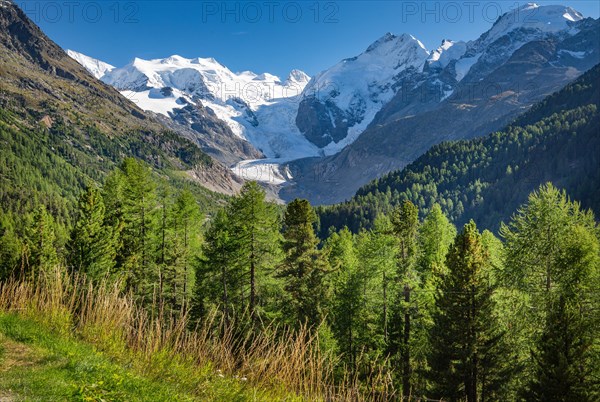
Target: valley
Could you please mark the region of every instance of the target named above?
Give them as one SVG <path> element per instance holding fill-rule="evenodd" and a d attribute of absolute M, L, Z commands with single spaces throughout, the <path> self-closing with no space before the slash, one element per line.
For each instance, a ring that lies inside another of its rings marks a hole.
<path fill-rule="evenodd" d="M 455 24 L 404 21 L 407 2 L 353 2 L 313 4 L 310 21 L 240 20 L 252 3 L 222 2 L 224 13 L 212 3 L 162 2 L 119 3 L 98 20 L 49 21 L 47 10 L 60 10 L 60 3 L 31 4 L 0 0 L 0 401 L 325 401 L 371 402 L 404 401 L 566 401 L 600 401 L 600 18 L 590 3 L 579 3 L 586 16 L 569 0 L 563 5 L 516 3 L 493 18 Z M 441 3 L 421 2 L 424 12 Z M 389 28 L 412 33 L 382 34 Z M 85 7 L 104 7 L 109 3 L 86 3 Z M 440 47 L 426 48 L 434 36 Z M 286 2 L 301 9 L 311 4 Z M 330 11 L 322 22 L 318 11 Z M 131 11 L 121 20 L 117 11 Z"/>

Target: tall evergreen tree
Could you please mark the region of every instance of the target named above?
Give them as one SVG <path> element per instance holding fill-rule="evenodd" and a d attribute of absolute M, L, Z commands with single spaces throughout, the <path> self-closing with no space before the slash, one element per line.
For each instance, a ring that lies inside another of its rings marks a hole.
<path fill-rule="evenodd" d="M 432 350 L 430 356 L 430 377 L 433 384 L 432 397 L 453 401 L 466 400 L 470 402 L 490 400 L 502 400 L 500 396 L 494 395 L 507 372 L 499 362 L 504 352 L 502 338 L 503 334 L 498 330 L 493 311 L 492 289 L 489 284 L 485 270 L 489 263 L 489 259 L 474 222 L 470 221 L 456 238 L 447 256 L 448 273 L 444 277 L 436 297 L 436 310 L 434 314 L 434 325 L 431 332 Z"/>
<path fill-rule="evenodd" d="M 142 162 L 128 157 L 123 162 L 119 170 L 115 171 L 107 180 L 105 185 L 106 203 L 112 210 L 107 214 L 107 219 L 116 229 L 118 236 L 117 252 L 119 257 L 117 261 L 117 268 L 126 278 L 127 287 L 132 290 L 138 299 L 147 304 L 151 302 L 157 291 L 154 286 L 158 283 L 158 274 L 156 264 L 156 228 L 158 208 L 156 193 L 156 183 L 152 177 L 150 168 Z"/>
<path fill-rule="evenodd" d="M 575 304 L 561 295 L 555 303 L 547 308 L 549 312 L 546 318 L 546 324 L 533 354 L 534 366 L 534 376 L 525 395 L 528 401 L 558 401 L 563 402 L 576 401 L 587 402 L 597 401 L 600 395 L 597 381 L 592 380 L 596 370 L 592 358 L 592 351 L 594 340 L 594 331 L 598 328 L 592 326 L 585 316 L 589 311 L 589 306 Z"/>
<path fill-rule="evenodd" d="M 105 208 L 100 191 L 96 187 L 90 186 L 80 197 L 78 205 L 78 216 L 71 234 L 71 240 L 68 247 L 69 253 L 69 264 L 72 269 L 86 273 L 90 278 L 99 279 L 105 277 L 111 273 L 114 266 L 116 253 L 113 228 L 105 224 Z"/>
<path fill-rule="evenodd" d="M 579 203 L 570 201 L 564 191 L 559 190 L 549 183 L 530 195 L 528 202 L 514 215 L 509 224 L 502 226 L 501 233 L 505 239 L 505 252 L 506 258 L 503 278 L 508 288 L 514 291 L 513 300 L 517 300 L 513 321 L 518 324 L 514 330 L 521 333 L 522 342 L 518 345 L 522 358 L 528 369 L 525 373 L 525 384 L 540 383 L 540 362 L 528 353 L 533 349 L 543 356 L 542 351 L 548 347 L 548 336 L 558 333 L 549 331 L 549 320 L 554 320 L 554 326 L 561 316 L 566 319 L 574 314 L 570 306 L 586 305 L 591 307 L 587 314 L 592 326 L 599 324 L 597 314 L 593 314 L 600 304 L 594 289 L 598 288 L 600 269 L 598 265 L 598 231 L 593 213 L 581 210 Z M 557 300 L 564 298 L 564 312 L 552 311 L 562 305 Z M 565 334 L 565 336 L 587 336 L 583 333 L 574 335 Z M 555 350 L 556 354 L 565 354 L 564 350 Z M 593 342 L 599 342 L 597 336 Z"/>
<path fill-rule="evenodd" d="M 202 248 L 202 254 L 196 265 L 196 277 L 194 301 L 192 312 L 195 318 L 205 318 L 212 310 L 219 309 L 226 328 L 234 317 L 236 310 L 242 303 L 241 297 L 243 284 L 240 269 L 234 263 L 235 256 L 237 249 L 230 228 L 229 217 L 224 208 L 219 210 L 213 219 L 206 233 Z"/>
<path fill-rule="evenodd" d="M 332 282 L 334 290 L 331 308 L 330 323 L 345 364 L 349 366 L 352 373 L 356 371 L 357 356 L 360 351 L 357 339 L 358 332 L 362 329 L 360 315 L 363 305 L 363 281 L 352 233 L 346 227 L 338 232 L 332 233 L 327 240 L 325 246 L 331 268 L 334 272 Z"/>
<path fill-rule="evenodd" d="M 413 386 L 417 395 L 424 395 L 428 387 L 426 374 L 429 369 L 427 358 L 431 347 L 429 339 L 429 334 L 433 325 L 433 316 L 435 309 L 435 293 L 443 277 L 447 272 L 445 264 L 445 259 L 449 249 L 456 236 L 456 229 L 444 214 L 439 205 L 435 204 L 425 218 L 418 231 L 418 255 L 416 265 L 416 269 L 419 279 L 419 286 L 414 294 L 416 312 L 411 337 L 411 348 L 413 352 L 413 363 L 415 372 Z"/>
<path fill-rule="evenodd" d="M 373 230 L 361 233 L 357 240 L 357 250 L 363 278 L 363 291 L 365 299 L 365 307 L 371 310 L 365 315 L 373 317 L 373 322 L 369 321 L 367 325 L 370 330 L 365 336 L 373 344 L 385 354 L 389 337 L 389 328 L 390 312 L 393 298 L 393 294 L 396 271 L 397 243 L 392 233 L 390 221 L 386 216 L 382 215 L 376 218 Z"/>
<path fill-rule="evenodd" d="M 528 201 L 513 217 L 508 225 L 502 225 L 500 233 L 504 237 L 506 245 L 505 249 L 506 259 L 505 278 L 509 286 L 516 287 L 534 296 L 536 305 L 543 305 L 552 291 L 560 288 L 566 275 L 573 271 L 565 270 L 559 261 L 564 253 L 563 245 L 570 236 L 572 228 L 578 225 L 591 232 L 596 232 L 595 218 L 591 212 L 582 210 L 577 202 L 571 202 L 564 191 L 559 190 L 549 183 L 530 195 Z"/>
<path fill-rule="evenodd" d="M 176 276 L 180 277 L 181 297 L 179 297 L 182 306 L 187 306 L 192 293 L 194 281 L 194 276 L 190 264 L 195 257 L 194 252 L 200 245 L 200 228 L 201 214 L 193 194 L 188 190 L 183 190 L 177 197 L 173 206 L 171 222 L 173 240 L 171 246 L 171 264 L 175 272 L 180 271 Z"/>
<path fill-rule="evenodd" d="M 53 217 L 49 214 L 44 206 L 40 205 L 35 212 L 31 223 L 27 231 L 27 242 L 28 251 L 25 263 L 27 274 L 35 278 L 40 271 L 47 271 L 54 268 L 59 263 L 59 258 L 57 254 L 55 224 Z"/>
<path fill-rule="evenodd" d="M 391 338 L 390 342 L 392 354 L 399 354 L 399 363 L 402 374 L 402 392 L 403 398 L 410 398 L 412 389 L 411 336 L 411 319 L 414 314 L 414 300 L 411 300 L 411 293 L 420 281 L 415 265 L 417 256 L 417 235 L 419 224 L 417 207 L 409 201 L 405 201 L 394 210 L 391 216 L 392 230 L 398 242 L 397 273 L 396 277 L 397 285 L 396 293 L 397 299 L 392 317 Z"/>
<path fill-rule="evenodd" d="M 597 329 L 600 322 L 600 315 L 597 291 L 600 287 L 600 243 L 597 236 L 587 228 L 579 225 L 575 225 L 570 228 L 571 234 L 560 243 L 563 251 L 557 261 L 563 272 L 558 280 L 559 289 L 547 299 L 545 323 L 543 330 L 535 345 L 533 356 L 534 373 L 529 388 L 528 399 L 539 401 L 551 400 L 556 401 L 597 401 L 600 397 L 600 384 L 597 380 L 600 369 L 598 365 L 598 353 L 593 350 L 600 342 Z"/>
<path fill-rule="evenodd" d="M 292 325 L 296 326 L 306 324 L 312 327 L 319 326 L 324 316 L 324 303 L 328 292 L 324 277 L 328 272 L 329 268 L 326 259 L 318 248 L 319 241 L 314 232 L 314 226 L 316 219 L 316 214 L 307 200 L 297 199 L 288 204 L 285 212 L 283 224 L 283 245 L 284 259 L 277 275 L 284 280 L 284 288 L 289 297 L 290 302 L 285 310 L 287 318 Z"/>
<path fill-rule="evenodd" d="M 265 201 L 265 193 L 256 182 L 248 182 L 243 187 L 239 195 L 232 200 L 228 208 L 229 221 L 231 225 L 232 240 L 236 246 L 235 263 L 247 279 L 247 300 L 241 308 L 248 311 L 249 316 L 255 321 L 260 317 L 260 308 L 264 309 L 269 299 L 268 295 L 275 285 L 272 281 L 273 271 L 280 261 L 281 249 L 280 219 L 275 206 Z"/>
<path fill-rule="evenodd" d="M 418 269 L 421 272 L 425 279 L 430 277 L 431 275 L 440 276 L 445 273 L 445 258 L 450 247 L 456 235 L 456 229 L 444 214 L 441 207 L 435 203 L 419 228 L 418 241 L 419 246 Z"/>
<path fill-rule="evenodd" d="M 6 221 L 4 222 L 0 222 L 0 280 L 6 279 L 12 276 L 17 276 L 24 273 L 19 268 L 24 267 L 23 251 L 27 248 L 23 241 L 17 234 L 11 222 Z"/>

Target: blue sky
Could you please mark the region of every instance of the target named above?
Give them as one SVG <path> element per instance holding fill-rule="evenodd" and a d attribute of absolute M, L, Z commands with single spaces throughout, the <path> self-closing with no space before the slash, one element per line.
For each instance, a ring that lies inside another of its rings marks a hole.
<path fill-rule="evenodd" d="M 92 1 L 36 1 L 14 0 L 55 41 L 64 48 L 72 49 L 118 66 L 123 66 L 134 58 L 161 58 L 176 54 L 186 57 L 213 57 L 234 71 L 251 70 L 258 73 L 268 72 L 285 77 L 291 69 L 298 68 L 312 75 L 346 58 L 359 54 L 371 43 L 387 32 L 413 34 L 430 50 L 438 47 L 442 39 L 463 40 L 474 39 L 490 27 L 499 14 L 526 3 L 522 1 L 282 1 L 273 0 L 236 2 L 212 1 L 118 1 L 114 0 Z M 589 17 L 598 18 L 600 14 L 600 1 L 537 1 L 538 4 L 560 4 L 572 7 Z"/>

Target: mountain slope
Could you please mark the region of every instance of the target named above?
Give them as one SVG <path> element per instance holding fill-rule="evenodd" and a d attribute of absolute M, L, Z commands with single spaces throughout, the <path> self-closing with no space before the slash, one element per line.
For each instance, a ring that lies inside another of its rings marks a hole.
<path fill-rule="evenodd" d="M 334 156 L 297 161 L 289 164 L 295 184 L 282 189 L 281 198 L 305 197 L 318 204 L 332 203 L 351 197 L 359 186 L 392 170 L 401 168 L 417 158 L 430 147 L 445 140 L 468 138 L 485 134 L 499 129 L 545 97 L 561 88 L 600 61 L 600 20 L 582 19 L 581 15 L 568 7 L 527 5 L 499 18 L 492 28 L 475 41 L 467 43 L 446 41 L 424 61 L 422 72 L 416 71 L 398 81 L 395 96 L 382 107 L 368 127 L 354 142 Z"/>
<path fill-rule="evenodd" d="M 198 185 L 203 183 L 214 189 L 232 192 L 241 184 L 228 170 L 203 153 L 191 142 L 177 135 L 141 110 L 111 87 L 97 80 L 53 42 L 13 3 L 4 1 L 0 9 L 0 125 L 2 145 L 0 152 L 0 176 L 3 211 L 26 209 L 28 204 L 36 199 L 42 200 L 52 211 L 60 210 L 63 217 L 68 215 L 65 207 L 87 181 L 101 181 L 106 173 L 128 156 L 134 156 L 146 161 L 173 184 L 182 185 L 187 181 L 208 206 L 221 199 Z"/>
<path fill-rule="evenodd" d="M 378 111 L 395 95 L 399 81 L 409 74 L 420 71 L 429 54 L 421 42 L 409 34 L 398 36 L 388 33 L 368 47 L 366 51 L 355 57 L 344 60 L 314 77 L 305 89 L 299 106 L 296 124 L 305 137 L 314 144 L 323 149 L 326 155 L 331 155 L 354 141 L 373 119 Z"/>
<path fill-rule="evenodd" d="M 96 78 L 99 79 L 106 74 L 115 69 L 115 67 L 109 64 L 74 51 L 70 50 L 66 50 L 67 54 L 81 65 Z"/>
<path fill-rule="evenodd" d="M 347 225 L 354 230 L 370 226 L 377 212 L 386 212 L 404 199 L 409 199 L 425 211 L 438 202 L 457 225 L 474 218 L 479 226 L 496 230 L 500 220 L 506 221 L 519 205 L 526 201 L 527 195 L 541 184 L 549 181 L 566 190 L 574 199 L 581 200 L 583 207 L 600 212 L 600 95 L 600 64 L 573 82 L 537 104 L 502 131 L 477 139 L 447 142 L 435 146 L 403 170 L 390 173 L 361 188 L 349 202 L 320 209 L 321 227 L 325 232 L 330 226 L 340 227 Z"/>
<path fill-rule="evenodd" d="M 467 42 L 444 39 L 437 49 L 429 52 L 414 36 L 386 34 L 357 56 L 346 59 L 311 78 L 294 69 L 285 81 L 268 73 L 258 74 L 247 71 L 235 73 L 211 58 L 188 59 L 178 56 L 152 60 L 135 59 L 124 67 L 108 70 L 100 79 L 113 86 L 143 109 L 153 111 L 156 119 L 199 145 L 205 152 L 225 163 L 240 177 L 274 185 L 282 199 L 307 198 L 316 205 L 334 203 L 351 197 L 360 186 L 390 171 L 404 167 L 432 146 L 446 140 L 470 138 L 498 130 L 546 96 L 558 90 L 600 61 L 600 21 L 585 17 L 571 7 L 538 5 L 529 3 L 500 16 L 490 29 L 475 40 Z M 94 74 L 100 62 L 78 56 L 79 60 Z"/>

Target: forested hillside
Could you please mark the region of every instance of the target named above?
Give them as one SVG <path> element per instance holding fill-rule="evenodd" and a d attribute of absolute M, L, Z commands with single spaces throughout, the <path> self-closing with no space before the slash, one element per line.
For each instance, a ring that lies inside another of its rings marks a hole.
<path fill-rule="evenodd" d="M 291 395 L 310 400 L 392 400 L 413 395 L 435 400 L 518 400 L 547 401 L 559 395 L 561 400 L 596 401 L 600 394 L 596 379 L 600 368 L 598 325 L 600 273 L 600 242 L 595 216 L 549 183 L 533 193 L 501 231 L 501 239 L 469 222 L 457 231 L 436 203 L 426 214 L 408 200 L 377 219 L 373 229 L 355 235 L 345 228 L 320 242 L 315 233 L 316 215 L 307 200 L 296 200 L 288 204 L 282 216 L 280 208 L 265 201 L 265 194 L 256 183 L 249 183 L 216 214 L 204 235 L 201 231 L 202 212 L 189 192 L 167 195 L 144 163 L 127 158 L 120 167 L 109 174 L 102 189 L 91 186 L 80 197 L 73 226 L 59 227 L 43 205 L 36 205 L 27 226 L 16 232 L 4 231 L 1 240 L 0 313 L 27 316 L 47 331 L 76 327 L 75 339 L 88 341 L 121 362 L 135 356 L 144 372 L 169 387 L 180 387 L 199 401 L 207 397 L 202 382 L 218 374 L 217 378 L 245 378 L 240 391 L 246 396 L 254 387 L 275 400 Z M 102 392 L 125 393 L 125 382 L 102 384 Z M 41 390 L 18 386 L 12 389 L 24 395 L 52 395 Z M 85 381 L 82 390 L 93 389 Z"/>
<path fill-rule="evenodd" d="M 410 200 L 425 213 L 437 202 L 454 223 L 461 225 L 472 218 L 481 227 L 497 231 L 501 221 L 506 221 L 531 191 L 543 183 L 549 181 L 564 189 L 585 207 L 600 210 L 600 86 L 600 67 L 596 66 L 574 82 L 534 107 L 502 131 L 472 140 L 448 142 L 435 146 L 403 170 L 390 173 L 360 189 L 352 199 L 344 203 L 318 209 L 321 223 L 321 236 L 325 236 L 330 226 L 338 228 L 346 226 L 355 232 L 364 227 L 371 228 L 378 213 L 387 212 L 404 200 Z"/>
<path fill-rule="evenodd" d="M 600 230 L 593 210 L 600 207 L 598 66 L 537 106 L 502 131 L 480 139 L 440 144 L 402 171 L 394 173 L 366 186 L 348 203 L 316 210 L 306 200 L 296 199 L 284 206 L 268 202 L 265 190 L 255 182 L 239 183 L 193 144 L 162 127 L 116 91 L 95 80 L 44 35 L 13 3 L 0 0 L 0 355 L 0 399 L 21 400 L 308 401 L 565 401 L 594 402 L 600 400 Z M 214 194 L 200 185 L 209 179 L 237 192 L 230 197 Z"/>
<path fill-rule="evenodd" d="M 13 3 L 3 3 L 0 14 L 0 123 L 0 207 L 2 212 L 1 227 L 23 227 L 28 213 L 42 203 L 61 225 L 67 225 L 73 217 L 77 196 L 89 185 L 102 183 L 107 174 L 129 156 L 144 160 L 164 182 L 166 186 L 174 189 L 188 186 L 205 208 L 211 209 L 224 198 L 205 189 L 201 185 L 221 182 L 226 189 L 231 178 L 226 169 L 201 152 L 196 145 L 170 131 L 149 117 L 135 105 L 112 88 L 95 79 L 51 40 Z M 208 171 L 215 180 L 205 180 Z M 229 183 L 235 188 L 240 183 Z"/>

